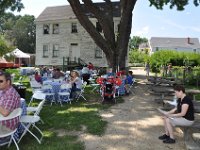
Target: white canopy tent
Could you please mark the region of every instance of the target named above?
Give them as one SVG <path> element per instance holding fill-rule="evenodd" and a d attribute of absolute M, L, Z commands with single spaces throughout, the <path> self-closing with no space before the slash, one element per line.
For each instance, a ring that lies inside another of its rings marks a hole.
<path fill-rule="evenodd" d="M 16 58 L 30 58 L 30 55 L 26 53 L 23 52 L 17 48 L 11 52 L 11 56 L 12 55 Z"/>
<path fill-rule="evenodd" d="M 22 58 L 26 58 L 29 59 L 30 62 L 30 55 L 26 53 L 23 52 L 17 48 L 11 52 L 5 55 L 9 56 L 7 55 L 13 55 L 14 57 L 19 59 L 18 64 L 22 65 L 21 64 L 21 60 Z"/>

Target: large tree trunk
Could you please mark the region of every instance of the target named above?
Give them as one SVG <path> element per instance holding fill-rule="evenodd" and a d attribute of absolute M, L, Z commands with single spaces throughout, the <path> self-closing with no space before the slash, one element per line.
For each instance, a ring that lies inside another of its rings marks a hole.
<path fill-rule="evenodd" d="M 121 19 L 119 32 L 119 36 L 117 42 L 117 48 L 119 52 L 119 68 L 124 68 L 126 67 L 126 63 L 128 50 L 128 45 L 131 31 L 132 23 L 132 12 L 136 3 L 136 0 L 130 0 L 124 1 L 122 0 L 121 3 Z"/>
<path fill-rule="evenodd" d="M 113 14 L 113 6 L 111 1 L 109 0 L 104 0 L 105 4 L 104 9 L 101 9 L 94 4 L 91 0 L 82 0 L 84 4 L 84 7 L 91 12 L 96 19 L 97 19 L 101 26 L 103 31 L 103 35 L 102 35 L 98 32 L 97 31 L 95 27 L 89 19 L 89 17 L 85 15 L 84 9 L 80 3 L 80 0 L 68 0 L 74 12 L 80 23 L 90 35 L 91 37 L 94 41 L 103 51 L 105 53 L 108 64 L 109 67 L 113 68 L 113 71 L 116 71 L 118 67 L 122 68 L 126 66 L 127 53 L 130 33 L 131 33 L 132 19 L 132 12 L 134 7 L 137 0 L 121 0 L 120 2 L 121 14 L 121 18 L 119 26 L 119 31 L 117 34 L 117 41 L 115 37 Z"/>

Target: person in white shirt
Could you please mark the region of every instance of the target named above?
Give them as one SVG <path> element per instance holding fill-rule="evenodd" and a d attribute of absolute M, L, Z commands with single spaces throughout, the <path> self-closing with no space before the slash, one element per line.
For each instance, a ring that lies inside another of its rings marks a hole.
<path fill-rule="evenodd" d="M 81 91 L 82 85 L 82 81 L 80 77 L 79 78 L 79 74 L 78 71 L 72 71 L 71 74 L 71 81 L 70 82 L 72 86 L 70 97 L 71 98 L 75 98 L 77 91 Z"/>
<path fill-rule="evenodd" d="M 88 67 L 86 66 L 84 66 L 81 71 L 82 73 L 83 82 L 84 81 L 88 82 L 86 83 L 89 84 L 89 80 L 88 80 L 90 77 L 90 71 Z"/>

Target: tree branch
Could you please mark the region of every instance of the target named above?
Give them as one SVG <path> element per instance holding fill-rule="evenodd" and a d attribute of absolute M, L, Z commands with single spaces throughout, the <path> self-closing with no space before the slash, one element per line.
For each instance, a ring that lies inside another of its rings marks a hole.
<path fill-rule="evenodd" d="M 103 50 L 106 55 L 110 55 L 109 53 L 109 49 L 108 44 L 107 44 L 105 39 L 101 36 L 99 32 L 97 32 L 95 27 L 91 22 L 87 16 L 86 16 L 81 4 L 80 4 L 79 0 L 68 0 L 68 1 L 70 4 L 74 12 L 80 23 L 86 30 L 90 35 L 98 46 Z"/>

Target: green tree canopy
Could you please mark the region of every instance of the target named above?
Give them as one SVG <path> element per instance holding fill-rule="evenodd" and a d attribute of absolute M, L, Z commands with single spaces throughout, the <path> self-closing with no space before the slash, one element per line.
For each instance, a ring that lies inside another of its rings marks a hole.
<path fill-rule="evenodd" d="M 150 2 L 150 6 L 154 6 L 158 9 L 163 9 L 164 5 L 169 5 L 170 9 L 174 8 L 175 6 L 177 9 L 178 10 L 184 10 L 185 6 L 189 4 L 189 0 L 149 0 Z M 200 0 L 193 0 L 193 2 L 195 6 L 199 6 L 200 2 Z M 190 1 L 191 3 L 191 0 Z"/>
<path fill-rule="evenodd" d="M 0 37 L 0 57 L 1 57 L 5 54 L 9 52 L 10 52 L 11 48 L 12 47 L 9 47 L 7 43 L 3 37 L 1 35 Z"/>
<path fill-rule="evenodd" d="M 0 0 L 0 16 L 8 9 L 12 10 L 10 11 L 16 11 L 14 10 L 21 11 L 22 8 L 24 8 L 24 6 L 21 2 L 21 0 Z"/>
<path fill-rule="evenodd" d="M 130 48 L 133 49 L 138 49 L 140 44 L 145 43 L 149 42 L 148 41 L 148 39 L 146 38 L 142 38 L 138 36 L 133 36 L 130 42 Z"/>
<path fill-rule="evenodd" d="M 24 52 L 29 53 L 35 53 L 35 43 L 36 27 L 34 22 L 35 18 L 34 16 L 26 15 L 17 20 L 15 25 L 12 30 L 12 35 L 11 35 L 14 40 L 14 45 L 20 49 Z"/>

